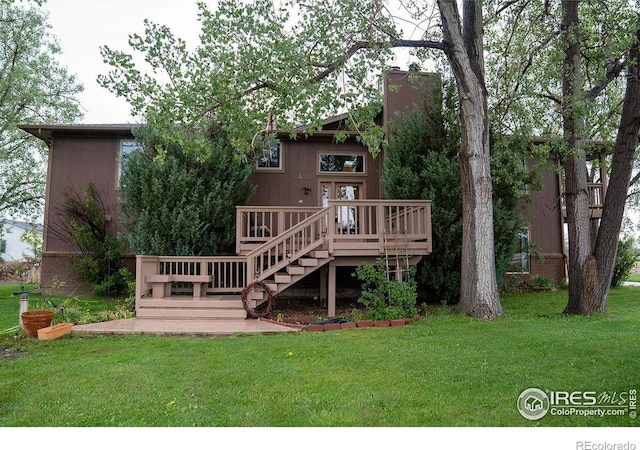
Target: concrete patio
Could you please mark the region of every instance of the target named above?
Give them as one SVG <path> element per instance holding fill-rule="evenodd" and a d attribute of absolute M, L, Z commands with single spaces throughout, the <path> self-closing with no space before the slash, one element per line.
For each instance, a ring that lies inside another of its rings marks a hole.
<path fill-rule="evenodd" d="M 226 320 L 203 320 L 187 319 L 183 320 L 171 319 L 151 319 L 132 318 L 82 325 L 74 325 L 73 333 L 130 335 L 143 334 L 157 335 L 224 336 L 255 334 L 295 333 L 297 329 L 265 321 L 248 319 Z"/>

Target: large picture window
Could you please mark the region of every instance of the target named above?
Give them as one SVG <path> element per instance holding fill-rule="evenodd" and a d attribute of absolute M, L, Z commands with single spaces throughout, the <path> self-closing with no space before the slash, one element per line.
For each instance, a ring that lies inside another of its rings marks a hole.
<path fill-rule="evenodd" d="M 120 147 L 118 152 L 117 163 L 116 183 L 118 188 L 120 187 L 120 181 L 124 168 L 126 164 L 126 156 L 133 152 L 143 149 L 142 145 L 134 140 L 120 140 Z"/>
<path fill-rule="evenodd" d="M 365 174 L 365 160 L 364 155 L 351 154 L 319 153 L 319 173 L 352 173 Z"/>

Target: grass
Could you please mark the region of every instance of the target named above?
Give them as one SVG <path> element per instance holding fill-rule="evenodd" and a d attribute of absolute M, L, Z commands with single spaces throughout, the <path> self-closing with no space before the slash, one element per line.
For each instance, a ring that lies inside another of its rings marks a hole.
<path fill-rule="evenodd" d="M 634 274 L 630 274 L 627 278 L 626 281 L 635 282 L 640 282 L 640 273 L 632 273 Z"/>
<path fill-rule="evenodd" d="M 419 427 L 430 426 L 637 426 L 639 418 L 609 417 L 546 416 L 537 422 L 524 419 L 515 407 L 518 396 L 526 388 L 537 387 L 543 390 L 621 392 L 637 389 L 640 366 L 637 343 L 640 314 L 640 288 L 625 287 L 612 290 L 607 315 L 588 317 L 566 317 L 559 314 L 566 302 L 566 291 L 504 296 L 502 300 L 507 316 L 491 323 L 447 314 L 444 308 L 435 308 L 430 316 L 405 327 L 284 335 L 237 336 L 229 338 L 72 335 L 52 342 L 0 336 L 0 414 L 0 426 L 117 426 L 121 427 L 248 426 L 346 426 Z M 10 326 L 18 311 L 18 301 L 7 287 L 0 287 L 0 328 Z"/>
<path fill-rule="evenodd" d="M 25 292 L 29 293 L 29 309 L 52 309 L 52 305 L 59 307 L 65 306 L 65 312 L 56 311 L 52 324 L 63 321 L 82 324 L 129 317 L 133 316 L 132 308 L 129 308 L 125 299 L 78 296 L 45 296 L 28 292 L 38 287 L 33 285 L 6 285 L 0 287 L 0 334 L 12 334 L 17 330 L 20 293 Z"/>

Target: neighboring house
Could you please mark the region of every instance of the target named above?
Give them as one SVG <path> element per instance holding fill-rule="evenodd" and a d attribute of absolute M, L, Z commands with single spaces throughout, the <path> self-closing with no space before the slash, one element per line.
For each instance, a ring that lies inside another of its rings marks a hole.
<path fill-rule="evenodd" d="M 278 132 L 279 144 L 265 150 L 250 181 L 257 189 L 248 206 L 237 208 L 236 256 L 225 260 L 212 258 L 136 258 L 138 315 L 177 317 L 176 309 L 165 311 L 167 299 L 181 282 L 188 282 L 195 297 L 236 295 L 251 281 L 262 281 L 276 294 L 293 285 L 315 287 L 319 296 L 328 299 L 330 315 L 335 304 L 336 279 L 341 280 L 338 289 L 352 281 L 353 267 L 383 254 L 393 267 L 401 267 L 399 260 L 408 258 L 414 263 L 431 250 L 430 203 L 422 201 L 410 202 L 377 200 L 384 198 L 380 175 L 384 156 L 373 159 L 354 134 L 346 132 L 347 140 L 339 144 L 334 137 L 344 126 L 344 116 L 326 122 L 323 130 L 291 139 L 289 129 Z M 58 210 L 63 201 L 63 192 L 70 187 L 81 192 L 92 181 L 103 198 L 112 231 L 117 231 L 119 183 L 122 154 L 135 149 L 131 125 L 24 125 L 19 128 L 47 142 L 49 153 L 41 279 L 43 291 L 50 289 L 57 278 L 70 289 L 78 284 L 71 273 L 70 264 L 78 250 L 51 231 L 60 219 Z M 529 221 L 528 234 L 524 235 L 515 270 L 534 276 L 539 274 L 558 282 L 564 277 L 563 220 L 558 204 L 560 184 L 555 171 L 544 171 L 542 192 L 531 192 L 532 201 L 524 211 Z M 385 128 L 395 116 L 422 103 L 420 92 L 441 81 L 439 75 L 419 73 L 416 83 L 410 73 L 392 70 L 385 79 L 383 111 L 378 120 Z M 531 256 L 530 246 L 534 241 L 539 259 Z M 195 313 L 191 310 L 186 315 L 192 318 Z M 135 259 L 131 254 L 131 269 Z"/>
<path fill-rule="evenodd" d="M 24 261 L 35 257 L 32 246 L 28 242 L 24 242 L 22 238 L 26 231 L 34 230 L 37 234 L 42 235 L 42 225 L 29 223 L 24 221 L 8 220 L 3 221 L 3 230 L 0 236 L 0 260 L 7 262 L 12 261 Z"/>

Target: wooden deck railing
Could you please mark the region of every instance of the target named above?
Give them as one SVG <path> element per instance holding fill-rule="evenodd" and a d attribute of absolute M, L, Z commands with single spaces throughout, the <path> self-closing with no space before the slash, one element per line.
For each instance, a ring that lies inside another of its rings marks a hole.
<path fill-rule="evenodd" d="M 338 256 L 352 253 L 366 255 L 378 255 L 392 248 L 422 254 L 427 254 L 431 252 L 431 201 L 395 200 L 334 200 L 329 202 L 334 211 L 335 220 L 329 222 L 328 235 L 328 244 L 330 253 Z"/>
<path fill-rule="evenodd" d="M 155 283 L 164 283 L 169 286 L 173 285 L 173 291 L 166 290 L 167 297 L 173 293 L 190 292 L 193 282 L 199 282 L 204 284 L 201 291 L 202 295 L 213 294 L 221 295 L 241 292 L 246 285 L 247 280 L 246 263 L 246 258 L 239 256 L 209 256 L 205 257 L 175 256 L 159 256 L 137 255 L 136 260 L 136 298 L 138 299 L 153 289 Z M 201 281 L 205 275 L 207 279 L 205 283 Z"/>
<path fill-rule="evenodd" d="M 316 207 L 265 207 L 244 206 L 236 208 L 236 254 L 244 254 L 252 250 L 257 246 L 285 232 L 322 208 Z"/>
<path fill-rule="evenodd" d="M 591 217 L 596 218 L 602 218 L 602 211 L 604 207 L 605 195 L 605 188 L 603 183 L 590 183 L 587 184 L 590 205 Z M 562 182 L 561 189 L 561 194 L 560 199 L 562 214 L 565 218 L 567 213 L 566 211 L 565 186 Z"/>
<path fill-rule="evenodd" d="M 243 207 L 237 209 L 238 227 L 236 247 L 243 252 L 238 256 L 137 256 L 136 279 L 136 294 L 137 300 L 151 291 L 156 295 L 167 296 L 182 292 L 198 292 L 202 296 L 238 293 L 252 281 L 264 280 L 314 250 L 326 250 L 331 257 L 350 256 L 378 256 L 382 253 L 394 251 L 413 256 L 425 255 L 431 252 L 431 203 L 427 201 L 379 200 L 331 200 L 326 208 L 297 208 Z M 269 236 L 256 236 L 257 227 L 265 227 L 263 231 L 269 230 Z"/>
<path fill-rule="evenodd" d="M 295 226 L 256 248 L 246 255 L 247 261 L 247 272 L 255 280 L 263 280 L 290 264 L 296 261 L 310 252 L 323 246 L 327 238 L 326 227 L 331 208 L 323 208 L 300 222 Z"/>

